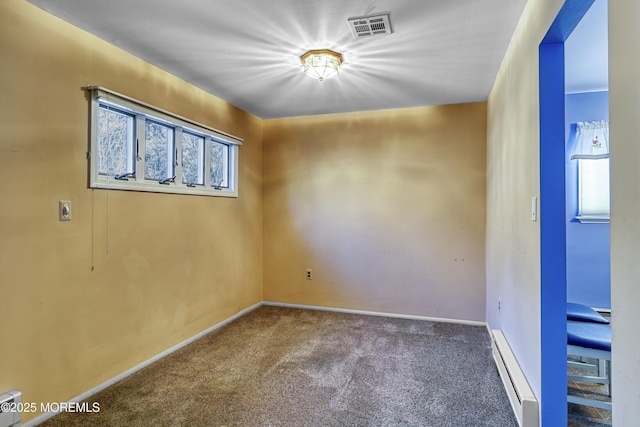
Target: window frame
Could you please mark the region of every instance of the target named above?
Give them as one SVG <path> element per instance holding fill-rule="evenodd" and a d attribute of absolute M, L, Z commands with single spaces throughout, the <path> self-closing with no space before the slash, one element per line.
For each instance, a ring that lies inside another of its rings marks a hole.
<path fill-rule="evenodd" d="M 137 100 L 99 86 L 87 86 L 91 100 L 89 163 L 89 187 L 93 188 L 151 192 L 226 197 L 238 197 L 238 152 L 242 139 L 158 108 Z M 115 176 L 99 175 L 98 170 L 98 112 L 101 105 L 109 105 L 115 109 L 134 116 L 133 132 L 134 136 L 133 147 L 135 176 L 128 176 L 117 180 Z M 145 124 L 147 120 L 173 128 L 173 173 L 175 178 L 167 182 L 145 179 Z M 203 157 L 204 183 L 193 186 L 183 183 L 182 146 L 182 131 L 204 138 Z M 220 143 L 228 147 L 227 175 L 228 187 L 214 187 L 211 182 L 211 142 Z"/>

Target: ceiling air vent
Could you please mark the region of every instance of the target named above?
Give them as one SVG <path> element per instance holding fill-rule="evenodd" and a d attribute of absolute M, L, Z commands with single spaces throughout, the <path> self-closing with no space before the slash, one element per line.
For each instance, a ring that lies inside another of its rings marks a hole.
<path fill-rule="evenodd" d="M 347 18 L 347 20 L 351 31 L 355 39 L 367 36 L 390 34 L 392 33 L 390 22 L 388 13 L 380 15 L 361 17 Z"/>

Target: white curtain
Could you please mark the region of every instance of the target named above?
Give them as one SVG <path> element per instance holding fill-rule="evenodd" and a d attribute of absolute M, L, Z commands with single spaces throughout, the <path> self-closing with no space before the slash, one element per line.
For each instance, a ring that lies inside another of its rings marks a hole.
<path fill-rule="evenodd" d="M 608 121 L 596 121 L 592 122 L 580 122 L 576 123 L 576 141 L 571 155 L 571 159 L 603 159 L 609 157 L 609 126 Z"/>

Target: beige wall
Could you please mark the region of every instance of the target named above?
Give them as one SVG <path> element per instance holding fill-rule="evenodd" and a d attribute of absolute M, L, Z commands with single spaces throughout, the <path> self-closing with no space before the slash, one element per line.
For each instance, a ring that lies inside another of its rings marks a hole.
<path fill-rule="evenodd" d="M 0 392 L 13 387 L 23 391 L 26 402 L 60 402 L 78 395 L 228 317 L 262 300 L 262 121 L 20 0 L 0 1 L 0 130 L 0 193 L 2 197 L 0 215 L 0 309 L 4 322 L 0 358 Z M 240 151 L 239 199 L 87 189 L 88 101 L 82 88 L 88 84 L 101 85 L 245 139 Z M 73 220 L 67 223 L 57 221 L 58 199 L 72 200 Z"/>
<path fill-rule="evenodd" d="M 484 302 L 485 148 L 486 104 L 471 104 L 270 120 L 264 122 L 265 199 L 264 298 L 272 301 L 478 321 L 485 320 Z M 313 269 L 313 280 L 305 280 L 307 268 Z"/>
<path fill-rule="evenodd" d="M 637 45 L 640 38 L 640 3 L 636 1 L 620 2 L 609 0 L 609 62 L 611 162 L 611 247 L 612 343 L 613 413 L 613 426 L 635 426 L 640 418 L 640 345 L 638 329 L 640 322 L 640 265 L 638 251 L 640 247 L 640 140 L 638 136 L 638 124 L 640 116 L 640 50 Z"/>
<path fill-rule="evenodd" d="M 487 172 L 487 224 L 486 228 L 487 320 L 490 327 L 503 330 L 536 395 L 540 396 L 541 375 L 540 306 L 540 222 L 531 222 L 531 197 L 540 197 L 539 172 L 539 138 L 538 47 L 562 5 L 562 0 L 529 0 L 507 51 L 488 101 Z"/>

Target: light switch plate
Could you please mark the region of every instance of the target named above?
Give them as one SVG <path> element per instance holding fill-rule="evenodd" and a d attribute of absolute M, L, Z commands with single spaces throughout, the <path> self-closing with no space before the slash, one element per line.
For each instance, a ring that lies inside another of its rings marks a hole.
<path fill-rule="evenodd" d="M 531 220 L 535 222 L 536 220 L 537 222 L 537 198 L 535 195 L 531 200 Z"/>
<path fill-rule="evenodd" d="M 71 202 L 67 200 L 63 200 L 59 201 L 59 220 L 62 221 L 70 221 L 71 219 Z"/>

